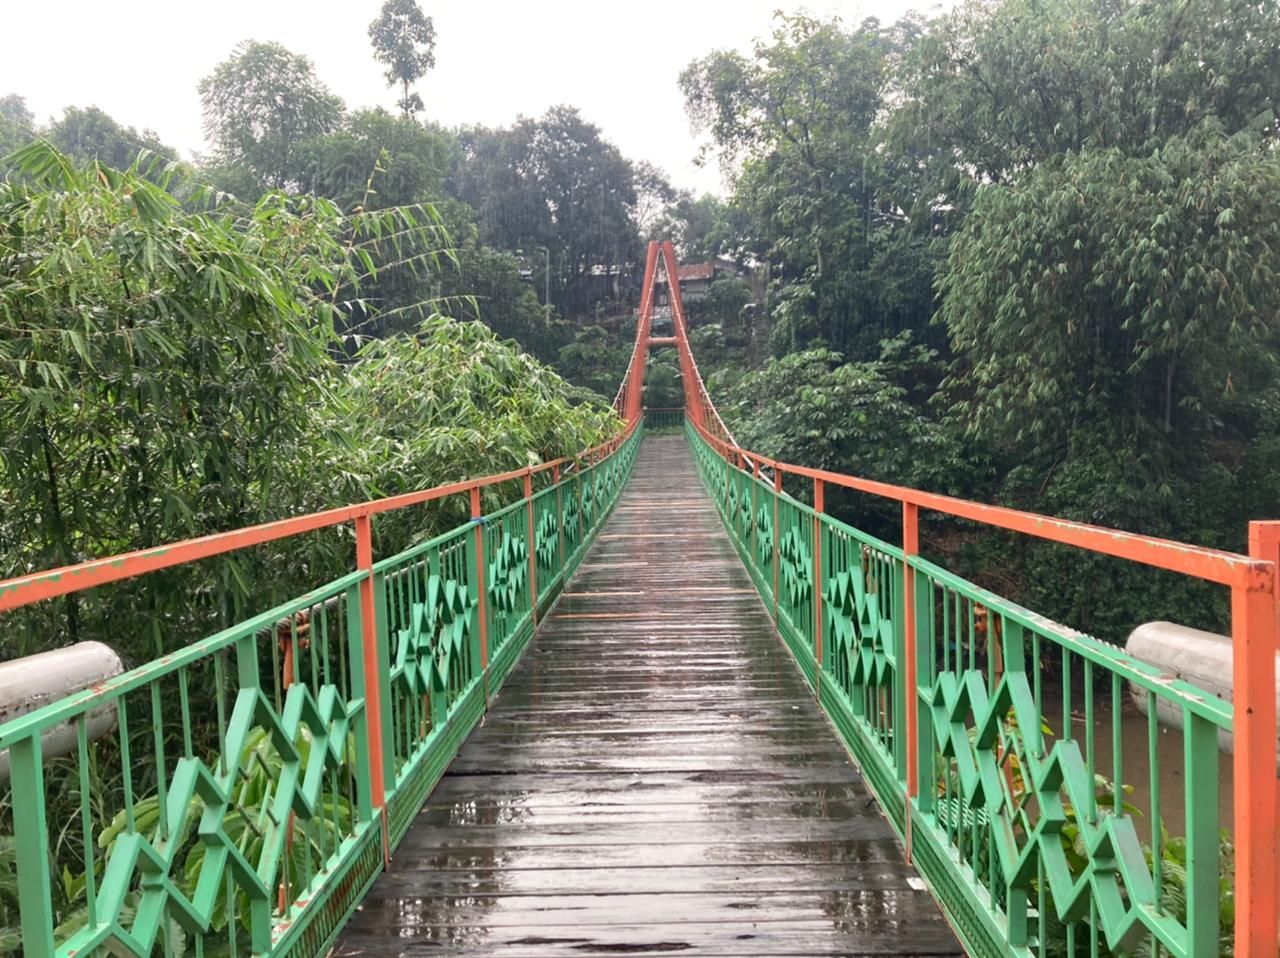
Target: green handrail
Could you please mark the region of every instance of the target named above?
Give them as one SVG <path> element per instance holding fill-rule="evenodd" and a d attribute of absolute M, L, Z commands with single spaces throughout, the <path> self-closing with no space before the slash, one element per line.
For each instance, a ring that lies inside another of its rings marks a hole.
<path fill-rule="evenodd" d="M 0 746 L 9 750 L 22 951 L 33 958 L 80 955 L 104 949 L 127 954 L 323 954 L 407 830 L 414 815 L 515 665 L 537 624 L 589 547 L 627 479 L 644 431 L 638 422 L 621 437 L 573 462 L 444 488 L 443 493 L 472 495 L 473 521 L 375 564 L 368 544 L 368 517 L 380 504 L 334 512 L 334 521 L 356 521 L 357 569 L 336 581 L 115 678 L 1 725 Z M 479 488 L 519 480 L 525 484 L 522 497 L 489 515 L 479 515 Z M 59 726 L 72 729 L 77 745 L 69 759 L 43 756 L 42 736 Z M 49 817 L 53 790 L 76 795 L 75 808 L 65 821 Z M 118 763 L 120 789 L 103 795 L 100 774 L 106 761 Z M 115 733 L 93 742 L 89 728 L 106 717 Z M 36 577 L 38 587 L 66 591 L 57 578 Z M 276 531 L 311 528 L 304 516 Z M 163 559 L 139 554 L 143 573 Z M 438 498 L 429 492 L 405 498 L 406 505 Z"/>
<path fill-rule="evenodd" d="M 683 407 L 645 407 L 644 412 L 645 425 L 649 430 L 678 431 L 683 431 L 684 426 L 685 414 Z"/>
<path fill-rule="evenodd" d="M 691 421 L 685 431 L 704 482 L 744 563 L 810 687 L 868 778 L 877 798 L 971 954 L 1009 956 L 1162 953 L 1180 957 L 1217 955 L 1231 933 L 1230 844 L 1221 839 L 1218 734 L 1233 729 L 1232 705 L 1136 660 L 1114 646 L 1056 624 L 904 549 L 871 536 L 782 491 L 781 475 L 733 450 L 715 448 Z M 1126 684 L 1147 701 L 1143 753 L 1127 755 L 1121 726 Z M 1174 796 L 1161 795 L 1162 768 L 1172 761 L 1182 778 L 1184 814 L 1177 820 L 1166 810 Z M 915 734 L 917 789 L 909 796 L 909 703 L 914 697 L 920 718 Z M 915 680 L 908 686 L 905 609 L 914 608 Z M 1175 707 L 1183 717 L 1183 729 L 1160 729 L 1155 718 L 1159 702 Z M 1145 795 L 1141 812 L 1128 801 L 1134 786 Z"/>

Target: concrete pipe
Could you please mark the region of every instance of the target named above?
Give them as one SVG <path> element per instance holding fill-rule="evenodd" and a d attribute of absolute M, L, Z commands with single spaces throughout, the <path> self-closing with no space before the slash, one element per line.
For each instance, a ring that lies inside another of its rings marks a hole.
<path fill-rule="evenodd" d="M 64 697 L 121 674 L 123 666 L 119 656 L 105 644 L 90 641 L 59 649 L 0 663 L 0 724 L 36 710 Z M 49 728 L 41 735 L 42 748 L 45 758 L 71 754 L 77 747 L 75 723 L 68 721 Z M 91 741 L 111 733 L 116 727 L 116 710 L 112 701 L 88 711 L 86 718 L 86 730 Z M 9 752 L 0 750 L 0 782 L 7 782 L 9 775 Z"/>
<path fill-rule="evenodd" d="M 1230 637 L 1203 631 L 1168 622 L 1158 621 L 1143 624 L 1132 631 L 1126 643 L 1126 652 L 1169 675 L 1185 681 L 1221 699 L 1232 701 L 1233 661 L 1233 645 Z M 1174 728 L 1183 727 L 1183 714 L 1180 706 L 1157 696 L 1157 718 L 1160 724 Z M 1147 694 L 1131 684 L 1130 697 L 1144 715 L 1147 710 Z M 1232 736 L 1229 731 L 1219 730 L 1219 744 L 1223 751 L 1232 751 Z M 1277 675 L 1280 679 L 1280 656 L 1277 660 Z M 1276 700 L 1280 703 L 1280 680 Z"/>

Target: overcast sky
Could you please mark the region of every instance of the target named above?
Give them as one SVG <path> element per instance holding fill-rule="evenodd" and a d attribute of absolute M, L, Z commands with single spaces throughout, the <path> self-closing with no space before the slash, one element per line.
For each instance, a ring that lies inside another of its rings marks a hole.
<path fill-rule="evenodd" d="M 540 3 L 421 0 L 437 29 L 436 67 L 419 86 L 430 119 L 448 126 L 463 124 L 505 125 L 521 114 L 537 116 L 559 102 L 574 105 L 630 158 L 652 160 L 680 187 L 720 192 L 720 175 L 714 164 L 700 170 L 694 163 L 698 145 L 685 116 L 676 80 L 690 60 L 722 46 L 749 50 L 753 39 L 769 33 L 774 9 L 805 10 L 855 23 L 872 14 L 890 22 L 909 9 L 934 12 L 939 0 L 863 0 L 859 2 L 764 0 L 656 0 L 643 4 L 596 0 L 544 0 Z M 242 40 L 277 41 L 311 58 L 321 79 L 351 107 L 382 105 L 392 110 L 396 99 L 372 58 L 366 30 L 383 0 L 131 0 L 127 3 L 80 0 L 28 3 L 8 0 L 0 17 L 7 41 L 0 63 L 0 95 L 19 92 L 42 124 L 68 105 L 96 105 L 126 125 L 150 129 L 188 155 L 205 150 L 196 84 Z"/>

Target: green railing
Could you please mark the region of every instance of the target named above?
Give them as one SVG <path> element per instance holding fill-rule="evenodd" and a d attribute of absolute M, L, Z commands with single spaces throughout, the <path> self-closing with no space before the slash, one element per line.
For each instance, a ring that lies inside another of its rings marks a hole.
<path fill-rule="evenodd" d="M 22 952 L 28 956 L 72 956 L 101 951 L 137 955 L 323 954 L 407 829 L 423 801 L 516 663 L 538 620 L 583 556 L 629 475 L 643 431 L 635 427 L 624 438 L 578 462 L 444 488 L 438 495 L 471 495 L 475 520 L 376 564 L 370 553 L 369 514 L 401 506 L 386 502 L 286 522 L 282 530 L 248 530 L 183 548 L 204 555 L 344 521 L 356 522 L 357 571 L 169 655 L 0 726 L 0 750 L 8 749 Z M 490 515 L 479 515 L 480 488 L 524 481 L 524 496 Z M 68 729 L 76 742 L 69 757 L 43 757 L 42 736 Z M 62 574 L 35 578 L 6 590 L 66 594 Z M 163 550 L 118 560 L 144 571 L 164 562 Z M 78 573 L 111 579 L 129 575 L 100 562 Z M 439 497 L 426 492 L 405 498 L 407 504 Z"/>
<path fill-rule="evenodd" d="M 645 427 L 651 431 L 683 431 L 684 427 L 685 416 L 683 407 L 657 407 L 653 408 L 645 407 L 644 412 Z"/>
<path fill-rule="evenodd" d="M 1219 734 L 1233 729 L 1231 705 L 1129 657 L 1117 647 L 1065 628 L 953 574 L 908 549 L 879 540 L 824 513 L 821 478 L 815 482 L 815 509 L 783 491 L 783 470 L 721 441 L 719 449 L 691 421 L 686 430 L 702 477 L 727 530 L 807 681 L 868 779 L 883 808 L 971 955 L 1131 955 L 1211 956 L 1230 946 L 1234 908 L 1230 811 L 1222 815 Z M 1162 703 L 1182 716 L 1182 728 L 1162 728 L 1155 717 Z M 1144 700 L 1146 717 L 1126 708 L 1126 685 Z M 908 669 L 908 630 L 916 647 L 914 670 Z M 1132 747 L 1134 721 L 1143 747 Z"/>

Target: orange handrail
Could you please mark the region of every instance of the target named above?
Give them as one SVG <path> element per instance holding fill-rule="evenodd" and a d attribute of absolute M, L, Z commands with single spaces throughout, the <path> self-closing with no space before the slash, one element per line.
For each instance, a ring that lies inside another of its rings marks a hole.
<path fill-rule="evenodd" d="M 741 448 L 721 419 L 698 370 L 684 329 L 682 309 L 677 310 L 676 331 L 686 394 L 686 418 L 701 437 L 732 466 L 759 477 L 762 468 L 772 472 L 774 488 L 780 490 L 785 475 L 812 479 L 817 491 L 826 483 L 901 503 L 902 510 L 902 544 L 909 561 L 919 553 L 919 511 L 931 511 L 1223 585 L 1231 588 L 1231 630 L 1233 642 L 1233 812 L 1236 856 L 1234 940 L 1236 956 L 1274 958 L 1280 926 L 1280 828 L 1280 782 L 1277 778 L 1277 689 L 1275 665 L 1280 643 L 1280 585 L 1276 582 L 1280 560 L 1280 522 L 1251 522 L 1248 554 L 1240 554 L 997 506 L 785 462 Z M 914 799 L 917 786 L 919 695 L 908 694 L 905 719 L 908 799 Z M 904 680 L 910 690 L 915 682 L 916 643 L 912 581 L 908 575 L 904 592 Z M 911 852 L 911 815 L 906 816 L 908 857 Z"/>
<path fill-rule="evenodd" d="M 1241 586 L 1251 591 L 1271 592 L 1274 564 L 1256 557 L 1168 540 L 924 491 L 908 487 L 790 463 L 759 454 L 722 439 L 695 421 L 693 426 L 727 461 L 755 463 L 772 472 L 815 480 L 959 518 L 1111 556 L 1229 586 Z"/>
<path fill-rule="evenodd" d="M 561 458 L 522 469 L 436 486 L 431 488 L 203 536 L 0 581 L 0 612 L 115 582 L 349 522 L 361 522 L 374 515 L 389 512 L 547 472 L 558 473 L 563 466 L 581 461 L 592 462 L 611 453 L 636 430 L 639 420 L 632 420 L 613 437 L 574 456 Z"/>

